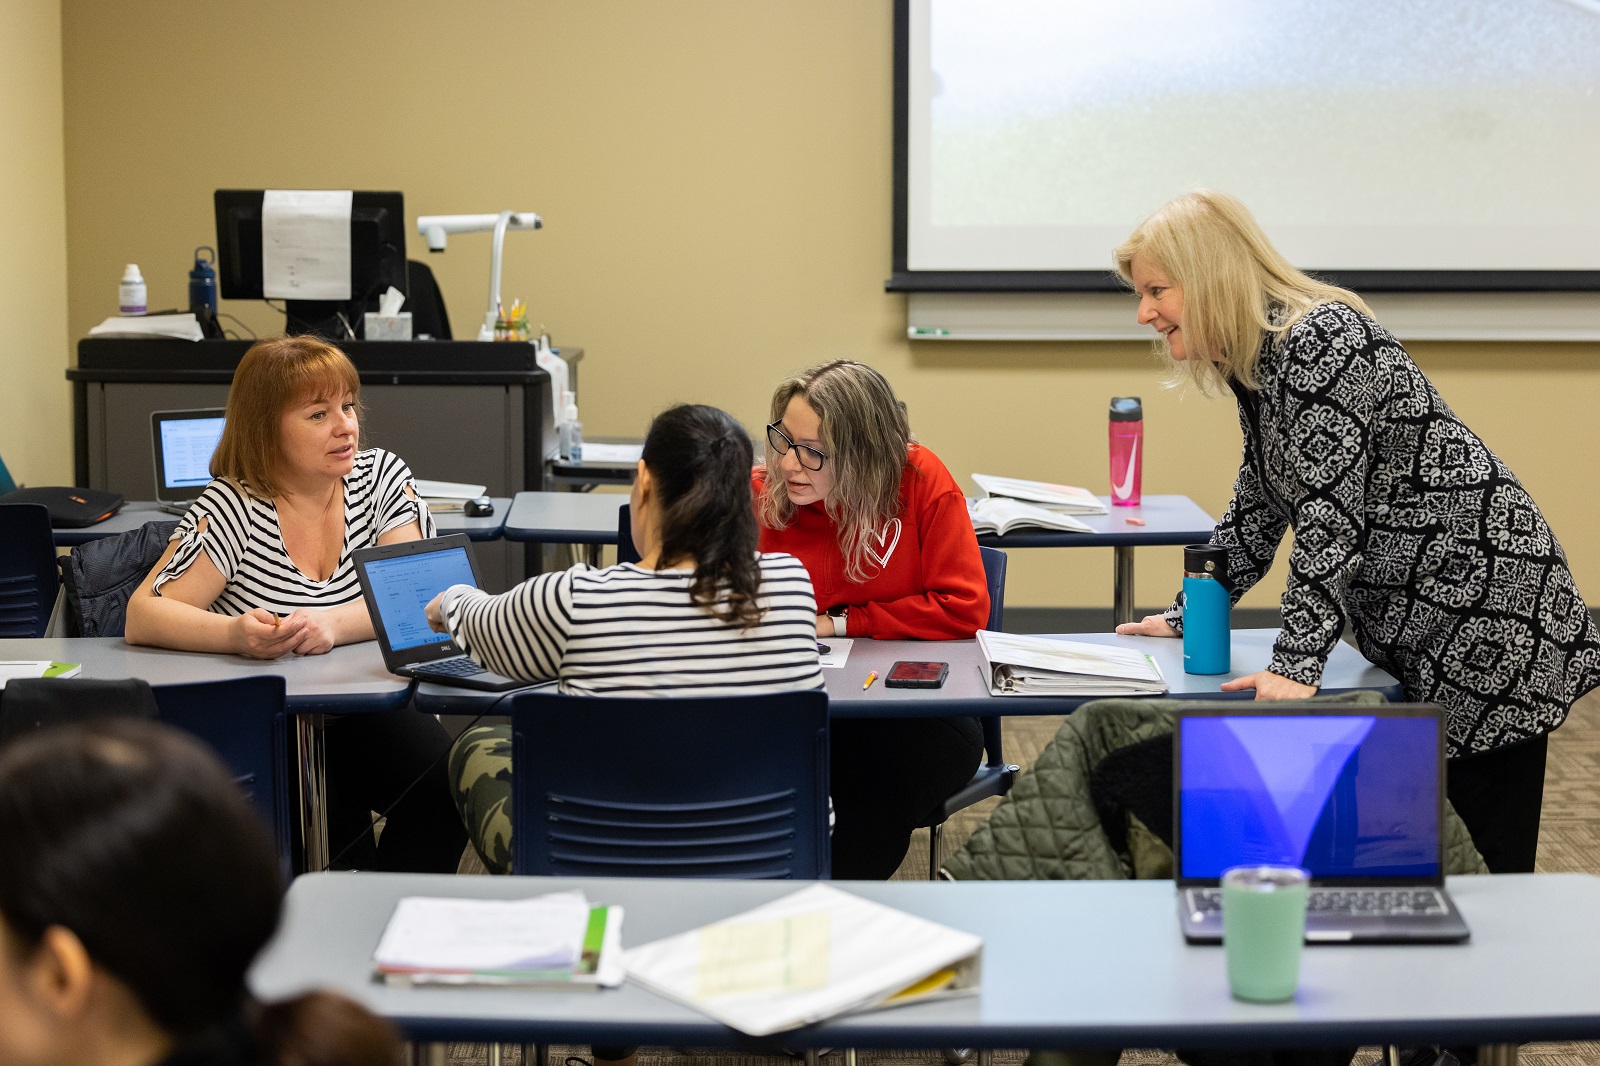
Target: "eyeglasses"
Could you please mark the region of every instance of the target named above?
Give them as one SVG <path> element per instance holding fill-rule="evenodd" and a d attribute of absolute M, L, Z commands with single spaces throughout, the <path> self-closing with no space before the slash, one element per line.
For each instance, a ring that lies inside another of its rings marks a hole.
<path fill-rule="evenodd" d="M 791 448 L 795 450 L 799 463 L 803 468 L 820 472 L 827 460 L 827 455 L 817 449 L 794 443 L 779 427 L 778 422 L 766 426 L 767 445 L 780 455 L 788 454 Z"/>

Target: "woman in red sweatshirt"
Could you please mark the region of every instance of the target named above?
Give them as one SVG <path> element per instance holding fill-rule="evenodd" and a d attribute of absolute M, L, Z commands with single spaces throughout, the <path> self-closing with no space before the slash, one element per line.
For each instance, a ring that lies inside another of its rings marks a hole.
<path fill-rule="evenodd" d="M 753 471 L 762 552 L 784 552 L 799 558 L 811 576 L 818 604 L 818 637 L 941 640 L 971 638 L 988 620 L 989 600 L 980 553 L 961 490 L 935 454 L 913 441 L 905 408 L 881 374 L 859 362 L 838 360 L 815 366 L 781 383 L 773 396 L 765 465 Z M 831 788 L 836 817 L 833 839 L 833 877 L 882 880 L 892 875 L 904 857 L 912 830 L 926 823 L 934 809 L 969 780 L 982 755 L 981 732 L 975 718 L 840 719 L 831 724 Z"/>

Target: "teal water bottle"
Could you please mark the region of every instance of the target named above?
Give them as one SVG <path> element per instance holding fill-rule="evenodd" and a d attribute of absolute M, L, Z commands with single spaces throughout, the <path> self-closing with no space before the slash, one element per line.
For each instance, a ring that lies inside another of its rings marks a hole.
<path fill-rule="evenodd" d="M 1184 668 L 1187 673 L 1203 675 L 1224 674 L 1231 670 L 1230 644 L 1231 583 L 1227 570 L 1227 549 L 1219 544 L 1187 545 L 1184 550 L 1183 621 Z"/>

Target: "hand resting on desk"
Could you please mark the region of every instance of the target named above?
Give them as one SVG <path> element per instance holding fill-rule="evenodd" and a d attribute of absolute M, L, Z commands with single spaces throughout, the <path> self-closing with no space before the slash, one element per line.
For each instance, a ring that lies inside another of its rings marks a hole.
<path fill-rule="evenodd" d="M 1180 633 L 1166 622 L 1163 614 L 1152 614 L 1136 622 L 1123 623 L 1116 626 L 1116 633 L 1123 635 L 1136 635 L 1160 637 L 1178 637 Z"/>

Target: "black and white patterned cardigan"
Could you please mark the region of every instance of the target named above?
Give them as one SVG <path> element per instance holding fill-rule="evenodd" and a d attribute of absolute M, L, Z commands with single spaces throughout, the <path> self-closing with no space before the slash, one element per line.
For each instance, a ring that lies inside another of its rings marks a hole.
<path fill-rule="evenodd" d="M 1267 573 L 1287 527 L 1295 532 L 1282 608 L 1283 628 L 1268 669 L 1282 676 L 1315 686 L 1347 620 L 1364 656 L 1402 680 L 1407 699 L 1446 707 L 1449 756 L 1486 751 L 1536 736 L 1559 725 L 1576 699 L 1600 683 L 1600 637 L 1547 521 L 1509 469 L 1455 416 L 1396 339 L 1374 321 L 1341 302 L 1315 307 L 1273 344 L 1270 334 L 1260 353 L 1257 391 L 1236 386 L 1245 449 L 1231 504 L 1210 539 L 1228 548 L 1234 601 Z M 1165 617 L 1181 629 L 1181 596 Z"/>

